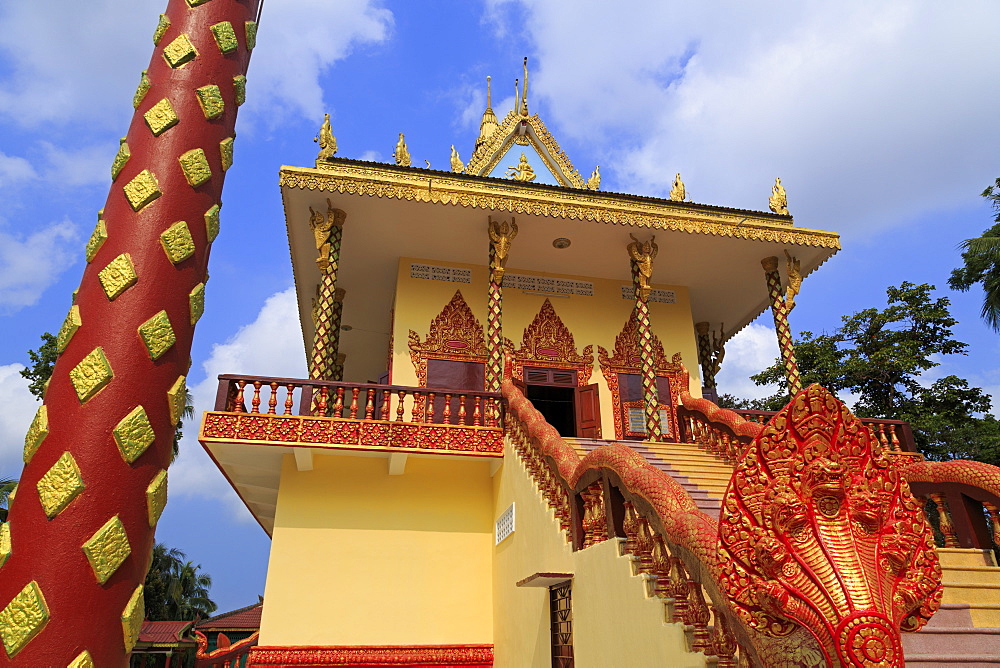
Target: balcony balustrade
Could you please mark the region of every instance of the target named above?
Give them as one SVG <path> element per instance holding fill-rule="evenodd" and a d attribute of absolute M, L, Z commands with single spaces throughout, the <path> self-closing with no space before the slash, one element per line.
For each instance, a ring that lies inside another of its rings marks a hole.
<path fill-rule="evenodd" d="M 503 403 L 499 393 L 417 387 L 233 375 L 220 375 L 215 410 L 205 413 L 201 436 L 203 442 L 253 442 L 305 447 L 328 447 L 352 449 L 403 449 L 498 457 L 502 456 L 503 430 Z"/>

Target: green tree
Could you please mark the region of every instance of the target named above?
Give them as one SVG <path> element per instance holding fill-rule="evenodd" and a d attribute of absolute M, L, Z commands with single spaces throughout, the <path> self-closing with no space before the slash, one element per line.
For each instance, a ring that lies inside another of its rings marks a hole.
<path fill-rule="evenodd" d="M 212 582 L 210 575 L 200 571 L 200 566 L 185 560 L 186 555 L 178 548 L 169 548 L 161 543 L 155 543 L 150 568 L 147 574 L 144 586 L 144 599 L 146 618 L 152 621 L 181 620 L 194 620 L 206 618 L 216 611 L 217 606 L 209 597 L 209 592 Z"/>
<path fill-rule="evenodd" d="M 982 196 L 991 201 L 996 214 L 995 225 L 984 231 L 980 237 L 966 240 L 959 246 L 965 250 L 962 254 L 963 264 L 961 268 L 953 270 L 948 282 L 952 289 L 967 291 L 974 285 L 981 284 L 985 295 L 980 316 L 995 330 L 1000 332 L 1000 178 L 996 178 L 996 183 L 983 190 Z"/>
<path fill-rule="evenodd" d="M 804 332 L 795 343 L 796 356 L 804 385 L 819 383 L 833 392 L 846 392 L 856 397 L 851 410 L 860 417 L 906 420 L 910 423 L 918 446 L 925 455 L 934 459 L 971 458 L 994 463 L 1000 462 L 1000 423 L 989 414 L 992 399 L 979 388 L 970 387 L 967 381 L 951 374 L 928 384 L 925 373 L 938 366 L 942 357 L 966 354 L 968 344 L 955 340 L 952 329 L 957 321 L 950 315 L 948 297 L 931 297 L 932 285 L 906 283 L 887 289 L 887 305 L 885 309 L 869 308 L 842 318 L 842 326 L 830 335 Z M 777 384 L 782 390 L 760 402 L 772 410 L 778 410 L 787 403 L 787 384 L 779 359 L 774 365 L 751 377 L 759 385 Z"/>
<path fill-rule="evenodd" d="M 39 401 L 43 398 L 48 382 L 51 377 L 53 368 L 58 355 L 56 344 L 56 337 L 49 332 L 45 332 L 40 337 L 43 342 L 37 350 L 29 350 L 28 355 L 32 363 L 31 367 L 20 370 L 20 375 L 30 381 L 29 390 Z"/>

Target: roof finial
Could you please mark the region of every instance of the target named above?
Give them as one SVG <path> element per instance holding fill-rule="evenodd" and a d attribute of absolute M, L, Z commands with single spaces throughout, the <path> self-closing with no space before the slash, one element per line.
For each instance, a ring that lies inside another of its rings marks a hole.
<path fill-rule="evenodd" d="M 473 151 L 473 157 L 480 146 L 484 144 L 489 138 L 498 129 L 498 121 L 492 108 L 491 93 L 491 77 L 487 76 L 487 104 L 481 121 L 480 132 Z"/>
<path fill-rule="evenodd" d="M 524 75 L 523 94 L 521 95 L 520 114 L 523 116 L 529 116 L 528 107 L 528 58 L 524 57 L 523 65 L 524 69 Z"/>

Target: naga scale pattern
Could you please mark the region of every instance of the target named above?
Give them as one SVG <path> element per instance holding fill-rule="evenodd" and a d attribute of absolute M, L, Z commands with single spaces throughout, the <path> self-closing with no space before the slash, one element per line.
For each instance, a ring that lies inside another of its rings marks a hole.
<path fill-rule="evenodd" d="M 84 255 L 88 264 L 58 340 L 59 357 L 43 402 L 26 437 L 21 483 L 0 540 L 0 663 L 18 666 L 125 665 L 143 620 L 142 587 L 151 552 L 154 528 L 166 498 L 166 474 L 175 427 L 186 402 L 185 383 L 195 322 L 201 314 L 210 245 L 217 235 L 224 175 L 231 164 L 236 115 L 245 94 L 245 73 L 256 38 L 256 0 L 170 0 L 153 35 L 154 52 L 134 97 L 135 114 L 111 167 L 112 186 Z"/>

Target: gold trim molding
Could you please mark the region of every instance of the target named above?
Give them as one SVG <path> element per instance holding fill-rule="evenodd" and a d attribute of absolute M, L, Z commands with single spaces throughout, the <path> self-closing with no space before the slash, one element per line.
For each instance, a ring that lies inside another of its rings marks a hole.
<path fill-rule="evenodd" d="M 403 171 L 373 165 L 332 162 L 319 169 L 283 166 L 280 171 L 280 186 L 284 188 L 442 204 L 525 215 L 533 215 L 751 240 L 840 250 L 839 234 L 833 232 L 792 227 L 792 223 L 773 219 L 769 214 L 738 210 L 699 210 L 688 204 L 646 200 L 601 192 L 519 186 L 507 181 L 487 182 L 417 169 Z"/>

